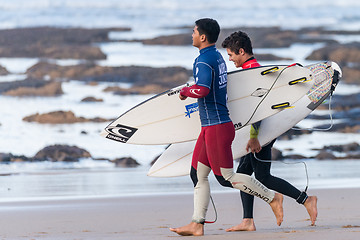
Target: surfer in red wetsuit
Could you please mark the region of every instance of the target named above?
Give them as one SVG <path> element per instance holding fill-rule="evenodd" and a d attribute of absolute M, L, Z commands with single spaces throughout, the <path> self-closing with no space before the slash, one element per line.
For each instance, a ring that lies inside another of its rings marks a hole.
<path fill-rule="evenodd" d="M 282 195 L 269 190 L 258 181 L 248 175 L 233 172 L 233 160 L 232 156 L 231 145 L 235 135 L 235 130 L 228 111 L 226 102 L 227 98 L 227 71 L 225 61 L 215 46 L 220 30 L 218 23 L 214 19 L 201 19 L 196 21 L 192 36 L 194 46 L 200 50 L 200 55 L 195 59 L 193 67 L 193 73 L 195 81 L 195 85 L 188 87 L 182 89 L 179 96 L 182 101 L 188 97 L 197 98 L 198 102 L 201 124 L 201 132 L 198 138 L 194 151 L 192 160 L 190 176 L 194 184 L 194 210 L 191 223 L 182 227 L 176 228 L 170 228 L 170 230 L 180 235 L 194 235 L 199 236 L 204 234 L 204 228 L 205 218 L 210 198 L 210 188 L 208 176 L 212 170 L 214 174 L 221 185 L 241 190 L 258 197 L 269 203 L 276 217 L 278 226 L 283 220 L 282 203 L 283 199 Z"/>
<path fill-rule="evenodd" d="M 250 175 L 255 174 L 255 178 L 269 188 L 290 197 L 294 199 L 299 203 L 304 205 L 310 216 L 311 224 L 314 225 L 317 217 L 317 196 L 307 196 L 306 192 L 302 192 L 286 181 L 280 178 L 270 175 L 271 162 L 266 162 L 260 161 L 257 159 L 270 160 L 271 158 L 271 149 L 275 141 L 275 139 L 266 145 L 261 147 L 257 137 L 261 126 L 261 121 L 251 125 L 250 136 L 246 148 L 247 151 L 251 151 L 252 152 L 242 157 L 241 157 L 237 172 Z M 260 65 L 255 58 L 253 53 L 251 40 L 246 33 L 239 31 L 232 34 L 223 41 L 222 46 L 226 49 L 229 56 L 229 60 L 233 62 L 237 68 L 241 67 L 244 69 L 260 67 Z M 240 224 L 226 230 L 228 231 L 255 231 L 256 229 L 253 217 L 253 207 L 254 197 L 241 191 L 241 197 L 243 208 L 243 219 Z"/>

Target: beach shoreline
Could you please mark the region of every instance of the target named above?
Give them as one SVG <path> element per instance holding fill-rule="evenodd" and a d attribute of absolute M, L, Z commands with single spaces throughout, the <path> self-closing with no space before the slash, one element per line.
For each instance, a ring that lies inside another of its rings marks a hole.
<path fill-rule="evenodd" d="M 169 230 L 168 227 L 179 227 L 190 222 L 193 208 L 192 194 L 176 194 L 168 195 L 113 197 L 32 201 L 3 202 L 0 207 L 0 224 L 2 228 L 0 239 L 173 239 L 188 238 L 179 236 Z M 284 221 L 281 227 L 277 227 L 275 219 L 266 203 L 256 198 L 254 214 L 257 232 L 237 232 L 229 233 L 224 230 L 241 222 L 242 211 L 238 191 L 219 193 L 214 193 L 213 197 L 218 213 L 218 221 L 213 224 L 205 224 L 205 236 L 201 239 L 282 239 L 355 239 L 359 237 L 360 231 L 360 213 L 358 205 L 360 198 L 360 188 L 347 189 L 318 189 L 309 191 L 309 195 L 317 195 L 319 199 L 318 204 L 319 215 L 315 226 L 310 226 L 310 221 L 305 208 L 288 197 L 284 198 Z M 208 219 L 212 220 L 214 216 L 213 208 L 209 205 Z"/>

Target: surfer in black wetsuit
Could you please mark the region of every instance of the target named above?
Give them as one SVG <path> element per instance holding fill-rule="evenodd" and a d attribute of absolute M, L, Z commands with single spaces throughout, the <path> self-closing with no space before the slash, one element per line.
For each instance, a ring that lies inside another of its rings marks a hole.
<path fill-rule="evenodd" d="M 302 192 L 286 181 L 280 178 L 275 177 L 270 174 L 271 162 L 263 162 L 256 159 L 271 160 L 271 149 L 275 141 L 275 139 L 263 147 L 262 148 L 257 138 L 261 126 L 261 122 L 257 122 L 251 126 L 250 134 L 250 138 L 245 149 L 252 152 L 240 158 L 241 159 L 236 173 L 242 173 L 250 175 L 254 172 L 255 178 L 269 188 L 290 197 L 294 199 L 299 203 L 304 205 L 310 216 L 311 224 L 314 225 L 317 217 L 317 196 L 307 196 L 306 192 Z M 254 57 L 252 47 L 251 41 L 246 33 L 239 31 L 232 34 L 223 41 L 222 45 L 227 51 L 229 56 L 229 60 L 234 62 L 236 67 L 248 68 L 259 67 L 260 65 Z M 241 191 L 241 197 L 243 208 L 243 219 L 240 224 L 225 230 L 228 231 L 255 231 L 256 229 L 253 217 L 253 207 L 254 197 Z"/>

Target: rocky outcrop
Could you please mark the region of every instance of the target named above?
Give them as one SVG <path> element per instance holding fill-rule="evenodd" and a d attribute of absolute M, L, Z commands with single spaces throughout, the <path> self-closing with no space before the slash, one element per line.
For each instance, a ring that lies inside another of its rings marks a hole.
<path fill-rule="evenodd" d="M 190 32 L 192 31 L 189 31 L 189 33 L 181 34 L 175 34 L 173 35 L 156 37 L 152 39 L 138 40 L 140 41 L 144 44 L 151 45 L 164 45 L 175 46 L 188 45 L 192 45 L 192 38 Z"/>
<path fill-rule="evenodd" d="M 130 157 L 124 157 L 122 158 L 118 158 L 114 160 L 113 160 L 110 162 L 114 162 L 116 167 L 136 167 L 140 165 L 136 160 Z"/>
<path fill-rule="evenodd" d="M 340 32 L 329 31 L 321 28 L 306 28 L 298 30 L 285 30 L 278 27 L 240 27 L 234 28 L 222 28 L 217 43 L 218 47 L 221 48 L 221 44 L 225 38 L 234 32 L 240 30 L 246 32 L 250 36 L 254 48 L 281 48 L 288 47 L 294 43 L 312 43 L 316 42 L 335 43 L 335 40 L 324 38 L 323 36 Z M 175 45 L 179 46 L 184 45 L 192 45 L 191 35 L 192 27 L 184 28 L 185 33 L 168 36 L 162 36 L 151 39 L 139 40 L 134 40 L 144 43 L 142 44 L 157 45 Z M 341 34 L 356 34 L 356 31 L 342 31 Z M 187 28 L 189 32 L 185 32 Z"/>
<path fill-rule="evenodd" d="M 4 75 L 8 75 L 9 73 L 6 68 L 0 65 L 0 76 Z"/>
<path fill-rule="evenodd" d="M 44 82 L 44 85 L 38 87 L 34 86 L 35 87 L 27 86 L 20 86 L 10 90 L 3 92 L 3 95 L 12 96 L 18 96 L 22 97 L 27 96 L 54 96 L 63 95 L 62 84 L 63 83 L 55 81 L 51 81 L 49 82 Z"/>
<path fill-rule="evenodd" d="M 343 74 L 343 78 L 344 82 L 351 84 L 360 84 L 360 66 L 358 65 L 358 67 L 348 67 L 346 66 L 342 67 Z"/>
<path fill-rule="evenodd" d="M 21 57 L 36 58 L 41 57 L 61 59 L 105 59 L 106 57 L 97 46 L 93 45 L 93 43 L 100 42 L 109 42 L 108 33 L 113 30 L 120 31 L 127 31 L 131 29 L 125 28 L 92 29 L 76 28 L 63 28 L 41 27 L 35 27 L 33 28 L 28 28 L 6 29 L 0 30 L 0 55 L 3 57 Z"/>
<path fill-rule="evenodd" d="M 78 147 L 77 146 L 59 145 L 52 145 L 44 148 L 38 152 L 37 152 L 33 158 L 34 160 L 39 161 L 65 162 L 75 162 L 82 158 L 91 158 L 91 154 L 86 150 Z"/>
<path fill-rule="evenodd" d="M 28 69 L 27 74 L 31 77 L 41 79 L 47 76 L 51 79 L 70 79 L 88 82 L 115 82 L 130 83 L 134 86 L 129 89 L 112 88 L 112 91 L 114 91 L 118 94 L 139 94 L 158 93 L 176 86 L 186 83 L 191 75 L 191 71 L 181 67 L 177 67 L 157 68 L 136 66 L 122 67 L 105 67 L 96 65 L 93 63 L 81 64 L 74 66 L 61 66 L 45 62 L 41 62 Z"/>
<path fill-rule="evenodd" d="M 324 149 L 327 150 L 339 152 L 360 152 L 360 147 L 359 143 L 355 142 L 352 142 L 352 143 L 341 145 L 337 145 L 325 146 Z"/>
<path fill-rule="evenodd" d="M 290 140 L 300 135 L 306 134 L 310 134 L 312 132 L 308 130 L 303 130 L 289 129 L 289 130 L 282 134 L 278 139 L 285 140 Z"/>
<path fill-rule="evenodd" d="M 334 61 L 340 64 L 345 66 L 349 63 L 360 63 L 360 43 L 356 42 L 357 43 L 343 44 L 332 44 L 316 50 L 310 54 L 307 58 L 309 60 L 329 60 Z"/>
<path fill-rule="evenodd" d="M 0 94 L 4 95 L 17 96 L 55 96 L 63 94 L 61 82 L 41 80 L 37 79 L 27 79 L 25 80 L 9 82 L 0 82 Z"/>
<path fill-rule="evenodd" d="M 94 159 L 88 151 L 80 147 L 67 145 L 56 144 L 54 145 L 47 146 L 40 150 L 32 157 L 27 157 L 23 155 L 14 155 L 10 153 L 0 153 L 0 163 L 23 162 L 37 162 L 41 161 L 60 162 L 77 162 L 82 159 L 86 158 L 95 160 L 100 161 L 108 161 L 114 163 L 116 167 L 125 167 L 123 168 L 132 167 L 136 167 L 140 165 L 136 160 L 130 157 L 126 157 L 114 159 L 115 160 L 110 160 L 106 158 L 100 158 Z"/>
<path fill-rule="evenodd" d="M 90 97 L 86 97 L 81 100 L 81 102 L 103 102 L 103 99 L 101 99 L 89 96 Z"/>
<path fill-rule="evenodd" d="M 0 163 L 6 163 L 15 162 L 32 161 L 32 159 L 27 157 L 23 155 L 14 155 L 10 153 L 0 153 Z"/>
<path fill-rule="evenodd" d="M 35 122 L 45 124 L 67 124 L 83 122 L 106 122 L 111 120 L 96 117 L 98 118 L 87 119 L 83 117 L 76 117 L 74 113 L 70 111 L 57 111 L 48 113 L 41 114 L 37 113 L 23 118 L 23 121 L 31 122 Z"/>
<path fill-rule="evenodd" d="M 275 160 L 282 160 L 284 157 L 281 151 L 275 148 L 272 148 L 272 159 Z"/>
<path fill-rule="evenodd" d="M 256 54 L 256 56 L 257 60 L 262 61 L 274 61 L 289 60 L 293 60 L 290 58 L 288 58 L 276 56 L 272 54 Z"/>
<path fill-rule="evenodd" d="M 328 151 L 324 150 L 320 151 L 315 157 L 316 159 L 321 160 L 331 160 L 336 159 L 336 156 L 332 153 Z"/>

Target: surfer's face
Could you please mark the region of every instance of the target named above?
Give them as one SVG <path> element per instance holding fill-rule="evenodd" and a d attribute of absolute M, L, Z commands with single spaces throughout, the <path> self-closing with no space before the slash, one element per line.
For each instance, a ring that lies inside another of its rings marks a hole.
<path fill-rule="evenodd" d="M 192 36 L 193 46 L 194 46 L 198 48 L 202 45 L 201 44 L 204 40 L 205 36 L 203 33 L 201 36 L 198 30 L 196 25 L 193 30 Z"/>
<path fill-rule="evenodd" d="M 229 57 L 229 61 L 235 62 L 234 63 L 237 68 L 241 67 L 246 60 L 245 58 L 244 51 L 245 50 L 241 49 L 239 50 L 239 54 L 237 54 L 233 52 L 228 48 L 226 49 Z"/>

